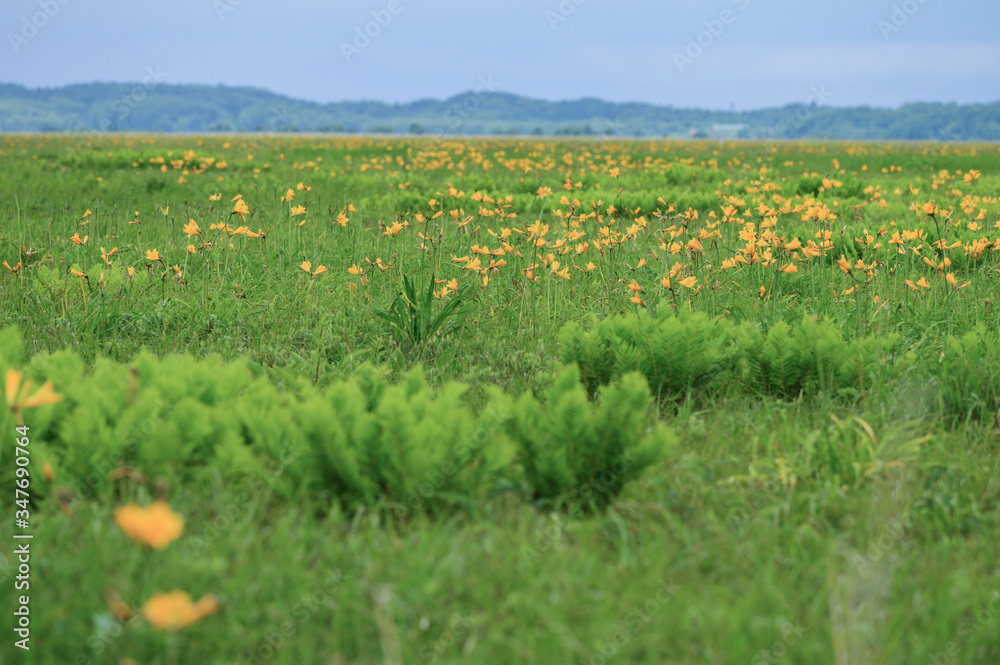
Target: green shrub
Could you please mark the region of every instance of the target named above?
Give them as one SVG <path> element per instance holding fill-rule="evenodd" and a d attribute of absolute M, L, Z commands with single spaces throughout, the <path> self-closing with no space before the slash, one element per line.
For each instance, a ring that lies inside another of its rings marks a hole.
<path fill-rule="evenodd" d="M 571 498 L 599 507 L 607 504 L 619 493 L 626 482 L 634 478 L 661 457 L 666 447 L 674 442 L 673 432 L 664 426 L 649 427 L 650 392 L 645 379 L 638 373 L 633 372 L 601 390 L 598 404 L 592 406 L 580 381 L 579 370 L 575 365 L 568 365 L 550 388 L 544 406 L 529 394 L 523 395 L 514 406 L 511 430 L 518 447 L 527 482 L 535 499 Z"/>
<path fill-rule="evenodd" d="M 269 470 L 270 489 L 287 498 L 308 498 L 319 503 L 337 503 L 349 509 L 383 502 L 405 515 L 478 502 L 495 489 L 528 486 L 537 497 L 560 498 L 595 496 L 594 502 L 604 505 L 658 456 L 669 437 L 664 429 L 647 430 L 648 386 L 636 373 L 603 390 L 600 405 L 592 409 L 575 367 L 564 372 L 543 405 L 527 394 L 516 405 L 499 388 L 487 388 L 485 406 L 475 411 L 465 403 L 466 385 L 454 381 L 432 392 L 418 365 L 397 384 L 388 383 L 379 369 L 365 365 L 352 377 L 320 390 L 304 381 L 293 390 L 281 390 L 264 374 L 254 375 L 247 362 L 172 356 L 160 359 L 143 352 L 129 366 L 98 358 L 89 374 L 74 351 L 36 355 L 24 373 L 36 381 L 51 380 L 62 401 L 30 410 L 25 419 L 30 426 L 33 474 L 47 461 L 55 468 L 56 484 L 82 498 L 113 493 L 120 478 L 185 486 L 212 476 L 236 484 Z M 0 371 L 21 366 L 23 350 L 19 333 L 14 328 L 0 332 Z M 15 413 L 5 408 L 2 418 L 8 431 L 13 431 Z M 11 489 L 12 475 L 0 480 L 0 491 Z M 35 494 L 44 495 L 49 485 L 38 482 Z"/>
<path fill-rule="evenodd" d="M 562 330 L 559 338 L 563 348 L 562 361 L 578 363 L 585 384 L 593 395 L 598 387 L 630 371 L 637 371 L 646 377 L 652 390 L 658 397 L 672 399 L 681 397 L 694 388 L 704 389 L 718 376 L 733 367 L 735 358 L 732 343 L 732 324 L 724 319 L 713 319 L 702 313 L 682 312 L 675 316 L 666 308 L 662 308 L 656 319 L 636 314 L 599 320 L 592 317 L 589 331 L 584 332 L 578 323 L 569 323 Z"/>
<path fill-rule="evenodd" d="M 989 333 L 983 324 L 978 324 L 975 329 L 958 338 L 953 337 L 948 339 L 935 367 L 941 402 L 945 414 L 955 421 L 967 419 L 987 420 L 1000 419 L 1000 339 L 995 332 Z"/>
<path fill-rule="evenodd" d="M 749 324 L 741 325 L 737 332 L 737 342 L 745 368 L 745 380 L 749 385 L 767 393 L 787 398 L 794 398 L 801 394 L 832 393 L 846 389 L 860 390 L 871 384 L 882 365 L 889 349 L 896 343 L 897 337 L 890 335 L 845 341 L 837 328 L 830 322 L 816 319 L 807 315 L 793 327 L 782 321 L 775 323 L 765 335 Z"/>

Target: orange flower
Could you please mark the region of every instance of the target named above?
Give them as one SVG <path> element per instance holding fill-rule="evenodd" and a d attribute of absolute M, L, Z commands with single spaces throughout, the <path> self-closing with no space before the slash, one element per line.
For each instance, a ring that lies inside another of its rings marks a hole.
<path fill-rule="evenodd" d="M 936 205 L 932 202 L 928 202 L 922 205 L 922 209 L 924 213 L 930 216 L 936 215 L 937 210 Z"/>
<path fill-rule="evenodd" d="M 306 213 L 306 206 L 298 205 L 291 208 L 291 216 L 302 215 Z"/>
<path fill-rule="evenodd" d="M 245 217 L 250 211 L 243 199 L 239 198 L 231 212 L 231 214 L 236 214 L 240 216 L 242 221 Z"/>
<path fill-rule="evenodd" d="M 89 239 L 89 235 L 81 239 L 78 233 L 76 233 L 69 239 L 73 242 L 78 245 L 85 245 Z"/>
<path fill-rule="evenodd" d="M 797 267 L 793 263 L 789 263 L 784 266 L 780 268 L 780 271 L 784 273 L 793 273 L 798 271 Z"/>
<path fill-rule="evenodd" d="M 689 276 L 689 277 L 679 280 L 679 284 L 689 289 L 693 289 L 697 283 L 697 279 L 693 276 Z"/>
<path fill-rule="evenodd" d="M 189 236 L 195 235 L 200 236 L 202 232 L 198 224 L 193 219 L 189 219 L 189 223 L 183 227 L 183 231 Z"/>
<path fill-rule="evenodd" d="M 314 278 L 319 275 L 327 271 L 329 269 L 321 264 L 314 272 L 312 269 L 312 264 L 308 261 L 304 261 L 299 267 L 304 271 L 310 274 Z"/>
<path fill-rule="evenodd" d="M 5 379 L 5 396 L 8 405 L 13 412 L 18 413 L 24 409 L 33 408 L 56 403 L 61 401 L 62 397 L 54 392 L 52 381 L 47 381 L 33 394 L 29 395 L 34 382 L 31 378 L 22 384 L 23 373 L 19 370 L 12 370 L 7 371 Z"/>
<path fill-rule="evenodd" d="M 161 258 L 156 249 L 145 252 L 146 259 L 150 261 L 161 262 Z"/>
<path fill-rule="evenodd" d="M 20 270 L 22 266 L 22 262 L 19 262 L 12 268 L 6 260 L 2 263 L 11 273 L 16 273 Z"/>
<path fill-rule="evenodd" d="M 176 631 L 186 627 L 206 616 L 216 612 L 218 608 L 218 601 L 210 594 L 202 597 L 197 603 L 193 603 L 189 594 L 178 589 L 167 593 L 156 594 L 147 601 L 143 608 L 143 614 L 148 622 L 157 630 Z"/>
<path fill-rule="evenodd" d="M 184 526 L 182 517 L 170 509 L 166 502 L 157 499 L 147 508 L 141 508 L 135 503 L 115 509 L 114 518 L 119 527 L 131 538 L 144 543 L 156 549 L 163 549 L 182 535 Z"/>

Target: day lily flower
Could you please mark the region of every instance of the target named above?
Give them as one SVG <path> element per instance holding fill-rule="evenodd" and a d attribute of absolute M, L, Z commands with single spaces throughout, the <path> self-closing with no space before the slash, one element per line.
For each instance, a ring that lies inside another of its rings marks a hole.
<path fill-rule="evenodd" d="M 679 284 L 689 289 L 693 289 L 697 283 L 697 279 L 693 276 L 689 276 L 689 277 L 679 280 Z"/>
<path fill-rule="evenodd" d="M 239 198 L 233 208 L 230 214 L 236 214 L 240 216 L 242 221 L 245 217 L 250 211 L 243 199 Z"/>
<path fill-rule="evenodd" d="M 182 535 L 184 526 L 183 518 L 169 508 L 166 502 L 157 499 L 149 507 L 143 508 L 134 503 L 115 509 L 113 516 L 115 521 L 124 533 L 134 540 L 141 542 L 153 548 L 161 550 Z"/>
<path fill-rule="evenodd" d="M 162 631 L 176 631 L 184 628 L 207 616 L 216 612 L 218 608 L 218 601 L 210 594 L 202 597 L 197 603 L 193 603 L 189 594 L 178 589 L 167 593 L 156 594 L 147 601 L 143 608 L 143 614 L 147 621 L 155 628 Z"/>
<path fill-rule="evenodd" d="M 5 395 L 8 406 L 20 419 L 22 410 L 57 403 L 63 398 L 53 390 L 53 385 L 51 381 L 47 381 L 37 390 L 32 395 L 33 380 L 29 379 L 22 384 L 23 371 L 11 369 L 7 372 L 5 380 Z"/>
<path fill-rule="evenodd" d="M 308 261 L 304 261 L 299 267 L 304 271 L 311 275 L 314 278 L 319 275 L 327 271 L 329 269 L 321 264 L 314 272 L 312 269 L 312 264 Z"/>
<path fill-rule="evenodd" d="M 196 221 L 192 219 L 189 219 L 189 223 L 184 226 L 183 231 L 189 236 L 198 236 L 202 235 L 202 231 Z"/>

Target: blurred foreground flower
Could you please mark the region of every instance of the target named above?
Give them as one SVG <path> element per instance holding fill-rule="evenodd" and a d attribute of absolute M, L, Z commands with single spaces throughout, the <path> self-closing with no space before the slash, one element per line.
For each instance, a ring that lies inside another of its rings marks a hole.
<path fill-rule="evenodd" d="M 8 406 L 20 419 L 22 410 L 57 403 L 63 398 L 54 392 L 52 381 L 47 381 L 33 394 L 29 394 L 33 385 L 33 380 L 29 379 L 22 384 L 23 373 L 19 370 L 8 370 L 5 380 L 5 395 Z"/>
<path fill-rule="evenodd" d="M 218 611 L 218 602 L 211 594 L 203 596 L 197 603 L 193 603 L 188 593 L 179 590 L 175 590 L 167 593 L 156 594 L 147 601 L 143 608 L 143 614 L 148 622 L 156 629 L 174 631 L 182 629 L 208 615 Z"/>
<path fill-rule="evenodd" d="M 114 519 L 123 532 L 131 538 L 144 543 L 156 549 L 163 549 L 182 535 L 184 526 L 182 517 L 170 509 L 166 502 L 158 499 L 147 508 L 143 508 L 134 503 L 118 508 L 114 512 Z"/>

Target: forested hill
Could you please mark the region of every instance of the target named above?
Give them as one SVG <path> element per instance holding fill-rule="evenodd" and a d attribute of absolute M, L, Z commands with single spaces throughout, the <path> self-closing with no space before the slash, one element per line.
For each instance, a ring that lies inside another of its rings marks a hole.
<path fill-rule="evenodd" d="M 0 132 L 81 131 L 223 132 L 228 131 L 412 133 L 488 135 L 516 134 L 616 136 L 705 136 L 723 138 L 821 138 L 919 140 L 1000 140 L 1000 103 L 970 105 L 915 103 L 893 109 L 861 107 L 832 107 L 815 102 L 768 109 L 736 112 L 685 109 L 639 103 L 614 103 L 591 98 L 570 101 L 550 102 L 490 90 L 488 81 L 478 89 L 443 100 L 429 99 L 400 104 L 364 101 L 323 104 L 298 100 L 256 88 L 240 87 L 160 84 L 150 80 L 137 84 L 92 83 L 49 89 L 29 89 L 19 85 L 0 84 Z"/>

